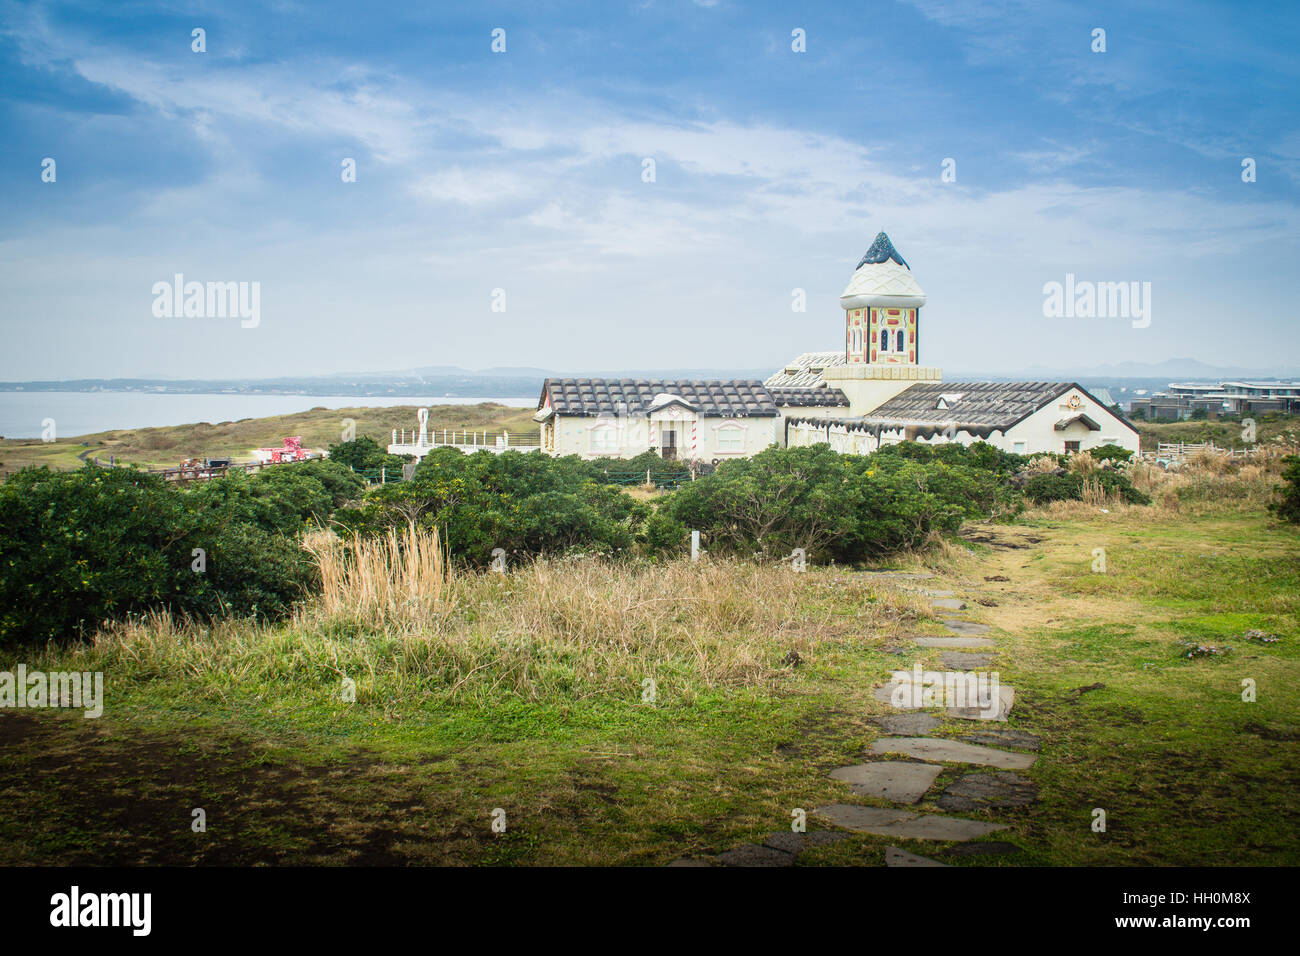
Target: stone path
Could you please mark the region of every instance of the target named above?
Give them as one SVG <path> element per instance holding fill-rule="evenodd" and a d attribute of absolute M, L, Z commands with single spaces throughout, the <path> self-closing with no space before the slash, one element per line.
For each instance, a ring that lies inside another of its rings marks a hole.
<path fill-rule="evenodd" d="M 889 845 L 886 849 L 885 862 L 886 867 L 946 867 L 950 865 L 914 854 Z"/>
<path fill-rule="evenodd" d="M 927 637 L 917 637 L 913 642 L 918 646 L 932 648 L 986 648 L 995 646 L 993 640 L 976 637 Z"/>
<path fill-rule="evenodd" d="M 963 773 L 945 786 L 935 802 L 938 811 L 984 811 L 1028 805 L 1038 797 L 1035 783 L 1013 771 L 1030 769 L 1037 759 L 1031 752 L 1040 749 L 1038 736 L 1011 728 L 995 728 L 966 735 L 964 740 L 929 736 L 944 725 L 910 691 L 911 673 L 900 670 L 889 682 L 873 690 L 873 696 L 898 712 L 873 720 L 887 734 L 871 743 L 869 752 L 881 756 L 913 758 L 911 762 L 893 758 L 833 770 L 830 777 L 847 782 L 855 793 L 876 797 L 886 802 L 916 806 L 943 771 L 945 764 L 997 768 Z M 1004 824 L 908 810 L 834 803 L 813 812 L 834 825 L 858 832 L 961 843 L 1006 828 Z M 991 649 L 997 647 L 988 624 L 947 616 L 940 621 L 952 637 L 914 637 L 913 644 L 920 649 L 939 649 L 942 666 L 964 673 L 992 669 L 993 653 L 971 653 L 972 648 Z M 943 716 L 950 719 L 1005 722 L 1015 703 L 1015 688 L 999 683 L 997 708 L 946 706 Z M 939 611 L 964 610 L 968 605 L 952 591 L 899 583 L 902 588 L 929 599 L 931 605 Z M 886 866 L 942 866 L 947 865 L 894 847 L 886 847 Z M 894 575 L 901 582 L 914 579 Z"/>
<path fill-rule="evenodd" d="M 1006 722 L 1016 700 L 1015 688 L 999 683 L 997 708 L 945 706 L 944 719 L 981 721 L 986 726 L 959 739 L 930 735 L 945 726 L 943 719 L 928 712 L 910 692 L 911 673 L 900 671 L 894 680 L 873 689 L 873 697 L 895 711 L 872 720 L 886 734 L 870 743 L 869 752 L 883 759 L 832 769 L 829 777 L 846 785 L 852 794 L 896 805 L 892 807 L 837 803 L 815 809 L 812 814 L 841 830 L 771 834 L 763 844 L 742 844 L 710 860 L 686 859 L 675 861 L 671 866 L 792 866 L 802 851 L 848 837 L 846 831 L 907 839 L 955 843 L 943 855 L 991 855 L 1020 852 L 1014 844 L 992 841 L 961 847 L 967 841 L 1009 828 L 1007 824 L 953 816 L 943 811 L 982 812 L 1027 806 L 1038 798 L 1035 782 L 1015 772 L 1031 769 L 1042 744 L 1036 734 L 995 724 Z M 970 651 L 997 647 L 988 625 L 948 616 L 940 621 L 951 637 L 913 637 L 912 644 L 919 649 L 939 649 L 942 666 L 963 673 L 991 670 L 995 654 Z M 968 605 L 952 591 L 909 584 L 935 577 L 929 572 L 862 572 L 926 598 L 941 611 L 965 610 Z M 888 867 L 938 867 L 949 865 L 888 845 L 884 858 Z M 945 784 L 934 802 L 916 811 L 901 808 L 920 804 L 949 765 L 965 766 L 966 771 Z"/>

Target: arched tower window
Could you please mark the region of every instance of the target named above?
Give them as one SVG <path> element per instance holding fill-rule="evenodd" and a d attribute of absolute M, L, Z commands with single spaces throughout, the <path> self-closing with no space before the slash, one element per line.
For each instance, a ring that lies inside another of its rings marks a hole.
<path fill-rule="evenodd" d="M 896 338 L 897 342 L 897 347 L 896 351 L 900 353 L 905 353 L 906 349 L 906 334 L 904 329 L 898 329 Z"/>
<path fill-rule="evenodd" d="M 883 353 L 889 351 L 889 334 L 888 329 L 882 327 L 880 337 L 880 349 Z"/>

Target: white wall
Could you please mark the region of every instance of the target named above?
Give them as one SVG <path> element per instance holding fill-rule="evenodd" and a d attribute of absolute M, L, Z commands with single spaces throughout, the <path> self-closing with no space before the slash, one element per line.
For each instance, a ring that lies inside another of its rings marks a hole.
<path fill-rule="evenodd" d="M 752 456 L 773 444 L 779 435 L 775 427 L 781 420 L 773 417 L 743 417 L 739 418 L 705 417 L 696 419 L 688 414 L 666 411 L 649 418 L 605 418 L 556 416 L 553 420 L 556 455 L 576 454 L 586 458 L 630 458 L 652 449 L 659 452 L 665 428 L 675 429 L 677 436 L 677 455 L 680 460 L 688 460 L 693 456 L 702 461 Z M 693 424 L 695 429 L 693 450 L 691 430 Z"/>
<path fill-rule="evenodd" d="M 1139 449 L 1139 436 L 1108 409 L 1090 399 L 1079 389 L 1071 389 L 1009 430 L 1000 446 L 1008 451 L 1017 451 L 1016 444 L 1024 442 L 1023 454 L 1064 453 L 1066 441 L 1079 441 L 1081 451 L 1113 443 L 1135 452 Z M 1081 423 L 1076 423 L 1061 432 L 1054 429 L 1057 422 L 1080 414 L 1086 415 L 1101 426 L 1099 431 L 1092 431 Z M 1070 398 L 1077 398 L 1078 407 L 1070 407 Z"/>

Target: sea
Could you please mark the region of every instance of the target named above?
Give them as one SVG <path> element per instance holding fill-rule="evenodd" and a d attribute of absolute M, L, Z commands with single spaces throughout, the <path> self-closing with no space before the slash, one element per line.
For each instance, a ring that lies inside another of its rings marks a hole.
<path fill-rule="evenodd" d="M 492 402 L 519 408 L 535 408 L 536 397 L 363 396 L 214 394 L 115 392 L 4 391 L 0 393 L 0 438 L 40 438 L 45 430 L 44 420 L 54 419 L 56 436 L 69 438 L 108 430 L 181 425 L 202 422 L 217 423 L 303 412 L 316 407 L 330 408 L 453 405 Z M 413 417 L 412 428 L 418 427 Z"/>

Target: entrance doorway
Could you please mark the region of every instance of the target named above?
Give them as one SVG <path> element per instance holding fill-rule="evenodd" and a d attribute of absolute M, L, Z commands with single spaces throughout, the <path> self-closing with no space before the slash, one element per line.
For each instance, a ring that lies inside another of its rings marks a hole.
<path fill-rule="evenodd" d="M 666 460 L 677 460 L 677 432 L 673 429 L 665 429 L 662 433 L 661 457 Z"/>

